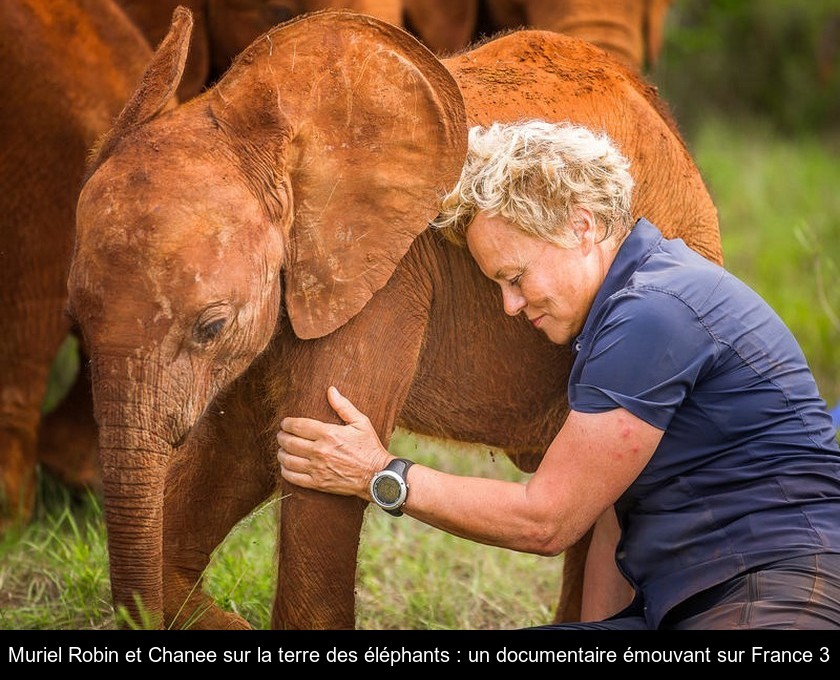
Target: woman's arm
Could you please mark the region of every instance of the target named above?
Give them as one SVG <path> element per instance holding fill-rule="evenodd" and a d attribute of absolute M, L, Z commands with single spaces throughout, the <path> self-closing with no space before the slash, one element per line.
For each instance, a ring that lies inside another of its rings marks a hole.
<path fill-rule="evenodd" d="M 618 407 L 599 415 L 571 412 L 543 458 L 538 469 L 525 484 L 490 479 L 452 475 L 420 465 L 413 465 L 408 473 L 409 494 L 403 512 L 447 532 L 482 543 L 543 555 L 557 555 L 580 538 L 640 473 L 660 441 L 662 432 Z M 278 453 L 283 479 L 300 486 L 343 495 L 355 495 L 370 501 L 368 486 L 373 474 L 384 467 L 393 456 L 382 446 L 368 419 L 332 387 L 327 398 L 346 425 L 338 425 L 305 418 L 285 418 L 277 437 L 281 448 Z"/>

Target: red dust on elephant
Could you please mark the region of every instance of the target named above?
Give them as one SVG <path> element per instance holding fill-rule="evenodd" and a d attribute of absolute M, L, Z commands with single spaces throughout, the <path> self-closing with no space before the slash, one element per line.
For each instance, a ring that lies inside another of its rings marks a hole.
<path fill-rule="evenodd" d="M 323 420 L 336 419 L 324 395 L 333 383 L 367 414 L 386 445 L 396 425 L 421 434 L 504 449 L 521 468 L 531 471 L 567 413 L 568 350 L 551 344 L 523 319 L 502 317 L 497 292 L 466 253 L 427 229 L 441 194 L 459 177 L 468 125 L 526 117 L 571 121 L 608 131 L 636 167 L 635 214 L 644 214 L 712 260 L 722 258 L 716 211 L 695 165 L 654 91 L 618 62 L 589 44 L 551 32 L 519 31 L 442 62 L 405 31 L 375 19 L 348 12 L 320 12 L 278 26 L 245 50 L 217 85 L 170 112 L 160 106 L 178 86 L 189 43 L 190 15 L 180 10 L 140 87 L 100 149 L 78 205 L 78 236 L 69 283 L 72 310 L 91 349 L 94 396 L 100 439 L 113 598 L 136 614 L 135 595 L 161 624 L 217 628 L 249 626 L 241 617 L 219 609 L 197 585 L 211 553 L 238 521 L 277 492 L 281 492 L 278 581 L 271 625 L 276 628 L 353 628 L 356 558 L 366 503 L 280 484 L 273 437 L 283 416 L 306 414 Z M 566 572 L 560 618 L 574 618 L 579 574 Z M 519 362 L 501 362 L 515 348 Z"/>

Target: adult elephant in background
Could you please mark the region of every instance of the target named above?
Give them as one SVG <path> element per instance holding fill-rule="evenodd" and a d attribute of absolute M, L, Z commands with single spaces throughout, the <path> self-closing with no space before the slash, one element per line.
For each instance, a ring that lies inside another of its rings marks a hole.
<path fill-rule="evenodd" d="M 521 30 L 442 63 L 407 32 L 367 16 L 345 12 L 317 12 L 274 29 L 246 49 L 216 86 L 167 113 L 159 110 L 178 83 L 189 45 L 190 15 L 180 9 L 142 84 L 101 147 L 78 205 L 78 235 L 69 282 L 71 308 L 91 349 L 114 601 L 137 616 L 136 596 L 162 623 L 213 628 L 248 626 L 238 615 L 220 610 L 197 586 L 211 553 L 237 522 L 279 489 L 275 434 L 280 418 L 293 414 L 335 420 L 324 394 L 333 383 L 368 414 L 386 445 L 396 425 L 421 434 L 503 448 L 522 469 L 533 470 L 567 413 L 568 348 L 552 345 L 523 319 L 504 317 L 496 289 L 467 254 L 426 229 L 440 191 L 458 178 L 469 124 L 532 117 L 573 121 L 609 131 L 633 162 L 637 186 L 633 207 L 713 260 L 721 260 L 717 215 L 701 177 L 653 88 L 590 44 L 550 32 Z M 282 485 L 278 584 L 271 625 L 277 628 L 353 628 L 356 557 L 365 504 L 357 500 Z M 579 613 L 579 574 L 565 577 L 558 618 L 573 619 Z"/>
<path fill-rule="evenodd" d="M 145 34 L 151 45 L 158 45 L 168 31 L 170 18 L 176 6 L 183 5 L 193 13 L 195 28 L 184 76 L 178 88 L 180 100 L 191 98 L 218 79 L 229 67 L 236 56 L 257 38 L 276 25 L 305 14 L 326 9 L 344 9 L 372 16 L 410 31 L 439 56 L 463 50 L 473 42 L 498 32 L 519 28 L 551 30 L 587 40 L 607 51 L 640 72 L 655 64 L 662 46 L 664 23 L 671 0 L 154 0 L 117 0 Z"/>
<path fill-rule="evenodd" d="M 75 210 L 90 148 L 108 129 L 138 83 L 153 52 L 141 34 L 111 0 L 0 0 L 0 60 L 3 66 L 3 101 L 0 111 L 0 208 L 4 220 L 0 235 L 0 306 L 4 310 L 0 341 L 0 530 L 29 521 L 34 508 L 37 465 L 42 465 L 70 487 L 98 487 L 97 438 L 87 372 L 82 370 L 78 382 L 56 411 L 43 418 L 41 414 L 51 364 L 72 327 L 65 311 L 67 283 L 75 226 Z"/>
<path fill-rule="evenodd" d="M 157 46 L 168 32 L 172 15 L 176 7 L 183 6 L 192 12 L 194 24 L 191 47 L 183 77 L 177 91 L 179 98 L 183 101 L 200 93 L 203 89 L 217 80 L 229 67 L 236 56 L 258 37 L 276 25 L 306 13 L 326 9 L 344 9 L 370 15 L 401 27 L 403 19 L 403 0 L 153 0 L 116 0 L 147 37 L 151 45 Z"/>
<path fill-rule="evenodd" d="M 655 64 L 662 48 L 665 19 L 672 0 L 455 0 L 405 0 L 405 24 L 438 54 L 444 55 L 459 51 L 481 37 L 518 28 L 550 30 L 588 41 L 600 47 L 638 72 L 643 72 Z"/>

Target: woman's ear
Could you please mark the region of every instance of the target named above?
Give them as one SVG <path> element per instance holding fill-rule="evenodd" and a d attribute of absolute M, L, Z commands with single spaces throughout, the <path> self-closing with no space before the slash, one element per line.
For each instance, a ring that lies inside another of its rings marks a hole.
<path fill-rule="evenodd" d="M 589 252 L 600 239 L 600 232 L 598 224 L 594 214 L 590 209 L 580 206 L 574 206 L 570 212 L 570 228 L 575 235 L 579 243 L 579 247 L 583 248 L 585 253 Z"/>

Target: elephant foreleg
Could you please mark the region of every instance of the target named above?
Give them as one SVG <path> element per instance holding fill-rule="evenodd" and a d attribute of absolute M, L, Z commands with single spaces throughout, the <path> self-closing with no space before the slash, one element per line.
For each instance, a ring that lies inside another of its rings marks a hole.
<path fill-rule="evenodd" d="M 80 491 L 84 490 L 101 491 L 101 473 L 98 458 L 98 435 L 93 413 L 93 403 L 89 374 L 82 370 L 71 389 L 56 409 L 42 417 L 38 438 L 38 460 L 45 469 L 70 489 Z"/>
<path fill-rule="evenodd" d="M 368 416 L 386 447 L 413 379 L 425 333 L 430 290 L 414 278 L 425 269 L 417 267 L 412 255 L 405 258 L 385 288 L 378 292 L 358 316 L 329 336 L 317 340 L 293 343 L 281 353 L 292 367 L 288 383 L 277 388 L 282 394 L 277 406 L 277 417 L 300 415 L 326 420 L 338 420 L 326 401 L 327 386 L 334 385 Z M 281 506 L 281 525 L 278 591 L 272 623 L 275 628 L 317 628 L 346 629 L 354 627 L 355 578 L 359 540 L 366 503 L 360 499 L 341 497 L 289 487 L 285 489 Z"/>
<path fill-rule="evenodd" d="M 215 402 L 183 448 L 176 453 L 167 477 L 164 510 L 164 553 L 163 557 L 164 607 L 166 625 L 178 628 L 218 629 L 249 628 L 250 624 L 238 615 L 223 610 L 202 590 L 202 578 L 213 552 L 224 540 L 236 523 L 269 497 L 276 485 L 271 437 L 267 432 L 265 413 L 257 396 L 243 389 L 240 381 L 226 397 Z M 247 571 L 248 565 L 242 564 L 243 571 Z"/>
<path fill-rule="evenodd" d="M 354 593 L 358 547 L 365 505 L 362 500 L 297 489 L 286 492 L 284 487 L 281 503 L 281 528 L 278 588 L 272 616 L 272 629 L 352 629 L 355 625 Z"/>
<path fill-rule="evenodd" d="M 48 360 L 19 361 L 13 356 L 7 361 L 5 357 L 0 357 L 0 534 L 10 527 L 26 525 L 30 520 L 35 506 L 37 455 L 37 431 L 40 420 L 40 407 L 46 391 Z"/>
<path fill-rule="evenodd" d="M 590 530 L 586 535 L 564 552 L 563 561 L 563 574 L 560 594 L 554 618 L 554 623 L 577 622 L 581 620 L 583 583 L 586 559 L 592 532 Z"/>

